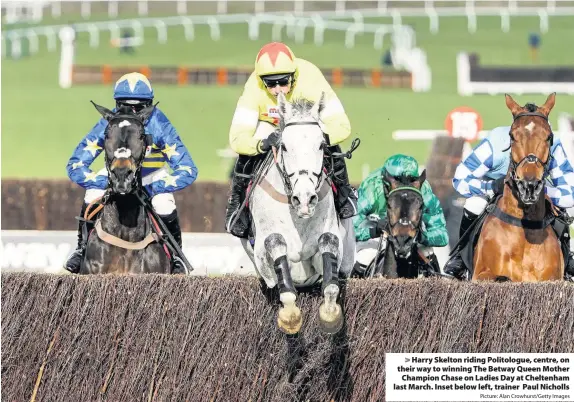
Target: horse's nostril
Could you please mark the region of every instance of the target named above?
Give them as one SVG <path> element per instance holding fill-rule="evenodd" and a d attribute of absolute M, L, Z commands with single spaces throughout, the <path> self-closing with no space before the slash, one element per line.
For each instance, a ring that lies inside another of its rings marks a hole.
<path fill-rule="evenodd" d="M 300 200 L 299 200 L 298 196 L 293 195 L 292 198 L 292 202 L 294 206 L 298 206 L 300 204 Z"/>
<path fill-rule="evenodd" d="M 310 198 L 309 204 L 312 205 L 314 205 L 318 203 L 318 199 L 317 195 L 312 195 Z"/>

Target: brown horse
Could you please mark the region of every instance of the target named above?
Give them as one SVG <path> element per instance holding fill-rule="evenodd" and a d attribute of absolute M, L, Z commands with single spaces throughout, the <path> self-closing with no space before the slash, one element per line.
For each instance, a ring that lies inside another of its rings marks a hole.
<path fill-rule="evenodd" d="M 531 104 L 522 107 L 506 94 L 506 104 L 514 119 L 510 132 L 510 162 L 502 196 L 485 221 L 475 249 L 473 280 L 496 280 L 529 281 L 562 280 L 564 273 L 564 262 L 559 240 L 550 224 L 553 211 L 552 203 L 545 197 L 545 187 L 544 182 L 549 172 L 553 134 L 547 118 L 555 103 L 555 94 L 551 94 L 541 108 Z"/>

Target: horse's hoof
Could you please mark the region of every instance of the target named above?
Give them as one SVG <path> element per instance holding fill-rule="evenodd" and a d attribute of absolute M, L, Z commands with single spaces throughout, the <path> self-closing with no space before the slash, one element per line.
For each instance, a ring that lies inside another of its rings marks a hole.
<path fill-rule="evenodd" d="M 324 302 L 319 308 L 319 320 L 322 330 L 328 334 L 334 334 L 338 333 L 341 329 L 343 325 L 343 317 L 342 310 L 339 304 L 334 304 L 334 307 L 327 307 Z"/>
<path fill-rule="evenodd" d="M 295 305 L 289 305 L 279 309 L 278 316 L 277 320 L 279 328 L 285 333 L 289 335 L 297 334 L 300 330 L 302 325 L 302 317 L 301 310 Z"/>

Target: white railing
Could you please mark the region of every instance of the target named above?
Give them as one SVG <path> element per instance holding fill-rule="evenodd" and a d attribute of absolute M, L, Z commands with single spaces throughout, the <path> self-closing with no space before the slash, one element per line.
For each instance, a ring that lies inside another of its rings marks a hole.
<path fill-rule="evenodd" d="M 395 14 L 403 16 L 420 16 L 429 18 L 431 30 L 438 30 L 438 17 L 447 16 L 467 16 L 469 20 L 469 28 L 476 27 L 475 19 L 476 15 L 500 15 L 502 28 L 509 27 L 508 15 L 517 15 L 525 11 L 528 16 L 543 10 L 549 14 L 569 8 L 572 4 L 570 0 L 509 0 L 497 2 L 506 6 L 491 6 L 486 1 L 465 0 L 441 0 L 437 3 L 433 0 L 405 0 L 388 2 L 384 0 L 378 0 L 376 9 L 372 10 L 380 15 L 387 14 Z M 4 23 L 27 22 L 40 22 L 48 9 L 52 18 L 60 18 L 62 14 L 62 1 L 26 0 L 2 0 L 2 7 L 4 14 Z M 356 7 L 355 0 L 341 0 L 323 1 L 285 0 L 284 4 L 291 4 L 291 11 L 295 13 L 303 13 L 314 7 L 314 3 L 321 3 L 322 8 L 328 6 L 338 14 L 344 14 Z M 277 2 L 272 0 L 254 0 L 250 2 L 243 2 L 247 12 L 262 13 L 269 11 L 265 4 Z M 164 1 L 166 7 L 173 9 L 179 15 L 187 15 L 190 10 L 188 5 L 194 1 L 177 0 L 179 1 Z M 107 0 L 107 11 L 108 17 L 114 19 L 119 16 L 121 2 L 116 0 Z M 92 1 L 86 0 L 80 2 L 80 14 L 85 19 L 90 19 L 92 15 Z M 137 12 L 140 17 L 145 17 L 149 15 L 148 0 L 137 0 Z M 227 14 L 228 8 L 228 0 L 216 0 L 216 14 Z"/>
<path fill-rule="evenodd" d="M 510 28 L 510 16 L 538 16 L 540 20 L 540 30 L 545 33 L 548 29 L 548 17 L 555 15 L 574 16 L 574 8 L 571 0 L 509 0 L 496 2 L 500 4 L 494 7 L 490 2 L 470 0 L 463 1 L 457 0 L 441 0 L 438 4 L 433 0 L 407 0 L 388 2 L 384 0 L 378 0 L 376 8 L 358 11 L 371 16 L 388 16 L 400 24 L 401 17 L 421 17 L 429 19 L 429 30 L 433 33 L 439 32 L 439 17 L 467 17 L 469 32 L 477 32 L 477 17 L 484 16 L 500 16 L 502 31 L 507 32 Z M 4 20 L 7 24 L 24 21 L 36 23 L 43 19 L 45 9 L 50 8 L 52 18 L 59 18 L 62 14 L 62 5 L 60 1 L 26 0 L 4 0 L 1 5 L 5 15 Z M 291 0 L 292 8 L 292 13 L 301 14 L 313 12 L 305 8 L 307 3 L 320 3 L 323 7 L 331 5 L 332 11 L 327 11 L 337 17 L 348 15 L 349 12 L 357 12 L 353 8 L 353 1 L 339 0 L 317 2 L 298 0 Z M 178 15 L 187 15 L 189 11 L 188 6 L 189 1 L 165 1 L 166 7 L 171 6 Z M 109 18 L 116 19 L 119 14 L 119 0 L 107 0 L 107 13 Z M 259 0 L 253 0 L 249 13 L 261 14 L 266 12 L 266 4 L 271 1 Z M 90 19 L 92 15 L 92 2 L 88 0 L 80 2 L 80 14 L 85 19 Z M 140 17 L 147 17 L 149 12 L 147 0 L 138 0 L 137 5 L 137 12 Z M 228 0 L 217 0 L 216 13 L 220 15 L 227 13 Z"/>

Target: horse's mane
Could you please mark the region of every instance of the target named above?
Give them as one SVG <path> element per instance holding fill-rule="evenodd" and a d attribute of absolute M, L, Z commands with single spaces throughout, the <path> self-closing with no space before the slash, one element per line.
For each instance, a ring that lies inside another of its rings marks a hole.
<path fill-rule="evenodd" d="M 538 107 L 533 103 L 528 103 L 523 107 L 525 108 L 527 112 L 532 113 L 537 111 L 538 109 Z"/>

